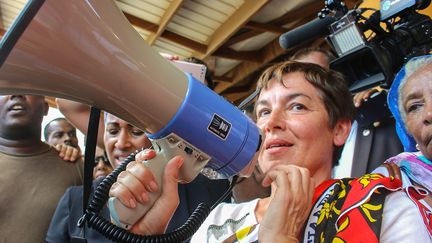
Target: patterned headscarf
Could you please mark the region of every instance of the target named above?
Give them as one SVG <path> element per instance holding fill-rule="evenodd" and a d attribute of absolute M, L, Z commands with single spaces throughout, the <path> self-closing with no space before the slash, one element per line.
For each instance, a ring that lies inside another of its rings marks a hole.
<path fill-rule="evenodd" d="M 404 65 L 400 71 L 397 74 L 391 86 L 388 96 L 388 104 L 391 111 L 396 121 L 396 130 L 399 137 L 403 145 L 406 152 L 412 152 L 417 151 L 416 147 L 416 143 L 413 137 L 409 134 L 407 130 L 399 109 L 398 105 L 399 95 L 399 89 L 405 82 L 408 77 L 406 76 L 407 71 L 406 67 L 411 63 L 418 61 L 422 59 L 432 59 L 432 55 L 421 56 L 412 58 L 408 63 Z M 409 76 L 413 73 L 409 73 L 408 76 Z"/>

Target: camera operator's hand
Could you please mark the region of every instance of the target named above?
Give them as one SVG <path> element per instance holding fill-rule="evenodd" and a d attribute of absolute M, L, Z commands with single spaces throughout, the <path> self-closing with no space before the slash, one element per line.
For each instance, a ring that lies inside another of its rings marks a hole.
<path fill-rule="evenodd" d="M 359 108 L 364 101 L 368 100 L 368 98 L 373 94 L 382 91 L 382 88 L 378 86 L 371 88 L 367 90 L 356 93 L 353 98 L 353 101 L 356 108 Z"/>
<path fill-rule="evenodd" d="M 178 188 L 178 180 L 179 170 L 185 159 L 180 156 L 176 156 L 167 163 L 162 180 L 163 186 L 161 196 L 156 200 L 151 208 L 136 224 L 132 226 L 130 231 L 137 234 L 146 235 L 163 234 L 166 228 L 179 203 Z M 147 149 L 136 155 L 136 161 L 130 163 L 127 167 L 126 171 L 121 172 L 116 182 L 112 187 L 110 191 L 110 196 L 118 198 L 124 205 L 130 208 L 135 208 L 138 202 L 144 204 L 149 202 L 149 193 L 157 191 L 161 185 L 158 185 L 151 170 L 141 162 L 150 159 L 156 156 L 155 151 Z"/>

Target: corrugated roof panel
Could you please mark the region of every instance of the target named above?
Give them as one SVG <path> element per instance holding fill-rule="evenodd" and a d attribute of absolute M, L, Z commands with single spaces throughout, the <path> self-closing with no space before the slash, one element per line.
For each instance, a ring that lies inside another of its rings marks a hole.
<path fill-rule="evenodd" d="M 235 67 L 241 63 L 241 61 L 223 58 L 215 58 L 215 61 L 218 68 L 214 71 L 214 75 L 217 76 L 221 76 Z"/>
<path fill-rule="evenodd" d="M 153 47 L 159 51 L 160 52 L 177 55 L 183 58 L 185 57 L 189 57 L 191 56 L 193 52 L 191 49 L 185 48 L 185 47 L 169 41 L 163 40 L 157 40 Z"/>
<path fill-rule="evenodd" d="M 116 3 L 119 8 L 123 11 L 139 18 L 143 19 L 152 23 L 157 24 L 160 22 L 161 17 L 164 13 L 164 9 L 161 9 L 153 7 L 152 9 L 156 10 L 157 9 L 158 10 L 153 12 L 146 9 L 141 9 L 127 3 L 117 1 Z"/>
<path fill-rule="evenodd" d="M 170 3 L 169 1 L 160 0 L 156 1 L 140 0 L 117 0 L 117 1 L 125 4 L 138 9 L 139 10 L 146 12 L 150 12 L 156 15 L 161 16 L 162 16 L 166 9 L 169 7 Z"/>
<path fill-rule="evenodd" d="M 199 23 L 201 23 L 202 26 L 205 26 L 214 30 L 214 31 L 222 24 L 220 23 L 222 22 L 211 19 L 210 19 L 203 15 L 199 13 L 194 12 L 189 9 L 184 8 L 180 8 L 176 14 L 176 16 L 180 16 L 186 19 L 189 19 Z"/>
<path fill-rule="evenodd" d="M 230 4 L 228 4 L 222 1 L 212 1 L 211 3 L 211 7 L 216 10 L 224 14 L 229 16 L 233 14 L 238 8 L 240 6 L 234 6 Z"/>
<path fill-rule="evenodd" d="M 27 2 L 26 0 L 18 0 L 14 1 L 2 0 L 0 1 L 1 19 L 2 23 L 5 30 L 7 30 L 10 26 L 18 14 L 20 13 L 24 6 Z"/>
<path fill-rule="evenodd" d="M 232 3 L 228 3 L 218 0 L 208 1 L 188 0 L 190 1 L 185 1 L 181 8 L 173 19 L 174 20 L 167 25 L 167 30 L 204 44 L 208 44 L 208 40 L 221 25 L 241 6 L 244 1 L 235 1 Z M 207 27 L 205 23 L 207 23 Z"/>
<path fill-rule="evenodd" d="M 169 28 L 166 29 L 172 32 L 173 32 L 190 39 L 201 43 L 206 43 L 206 42 L 209 37 L 209 36 L 195 31 L 191 29 L 186 25 L 180 25 L 176 23 L 172 22 L 169 24 Z"/>
<path fill-rule="evenodd" d="M 244 2 L 244 0 L 218 0 L 232 6 L 235 8 L 239 8 Z"/>
<path fill-rule="evenodd" d="M 213 7 L 213 3 L 218 1 L 204 1 L 200 2 L 194 1 L 190 0 L 192 1 L 186 1 L 183 5 L 183 7 L 200 14 L 201 14 L 208 17 L 207 18 L 213 19 L 223 23 L 224 21 L 228 16 L 226 13 L 221 12 L 214 8 Z"/>
<path fill-rule="evenodd" d="M 172 18 L 172 22 L 173 24 L 177 24 L 182 26 L 186 26 L 192 31 L 194 31 L 203 34 L 207 36 L 211 35 L 214 31 L 214 29 L 207 27 L 197 22 L 190 19 L 187 19 L 177 15 Z"/>

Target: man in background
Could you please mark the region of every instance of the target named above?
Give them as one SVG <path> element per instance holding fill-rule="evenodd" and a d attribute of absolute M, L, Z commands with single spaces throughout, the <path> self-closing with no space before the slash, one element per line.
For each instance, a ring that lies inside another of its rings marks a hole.
<path fill-rule="evenodd" d="M 0 173 L 0 242 L 18 242 L 23 243 L 44 242 L 46 232 L 58 201 L 69 186 L 82 184 L 82 163 L 70 163 L 62 160 L 55 149 L 41 140 L 42 118 L 48 111 L 48 105 L 45 101 L 43 96 L 21 95 L 0 96 L 0 164 L 1 168 Z"/>
<path fill-rule="evenodd" d="M 45 126 L 44 131 L 44 135 L 45 141 L 49 144 L 54 146 L 58 144 L 64 144 L 79 149 L 78 140 L 76 133 L 76 128 L 64 118 L 60 117 L 52 120 Z"/>

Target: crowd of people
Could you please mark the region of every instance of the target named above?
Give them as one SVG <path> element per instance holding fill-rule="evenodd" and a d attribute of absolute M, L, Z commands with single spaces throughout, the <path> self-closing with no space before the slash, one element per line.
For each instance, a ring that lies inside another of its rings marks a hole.
<path fill-rule="evenodd" d="M 307 48 L 299 51 L 286 61 L 274 64 L 265 70 L 257 81 L 258 94 L 254 102 L 252 117 L 263 136 L 257 165 L 251 177 L 240 179 L 234 187 L 231 196 L 214 208 L 190 241 L 197 242 L 393 242 L 432 242 L 432 199 L 430 195 L 432 188 L 432 84 L 432 56 L 421 56 L 408 61 L 397 75 L 388 93 L 388 105 L 394 117 L 362 125 L 355 112 L 376 92 L 388 92 L 378 87 L 353 95 L 349 92 L 347 82 L 342 75 L 330 69 L 329 64 L 333 57 L 330 52 L 318 48 Z M 25 95 L 0 95 L 0 162 L 3 167 L 0 173 L 0 238 L 4 242 L 70 242 L 85 235 L 87 242 L 110 242 L 103 235 L 87 227 L 80 227 L 76 224 L 83 214 L 83 158 L 76 134 L 77 129 L 86 134 L 91 107 L 69 100 L 57 99 L 57 106 L 64 116 L 50 121 L 43 130 L 44 142 L 41 137 L 42 120 L 49 108 L 43 96 Z M 101 115 L 93 173 L 92 194 L 100 182 L 133 152 L 142 151 L 120 176 L 110 191 L 110 195 L 119 199 L 126 207 L 135 208 L 138 203 L 145 204 L 149 202 L 149 194 L 159 189 L 149 169 L 141 162 L 154 157 L 151 142 L 144 132 L 121 118 L 105 112 Z M 167 163 L 164 176 L 164 189 L 152 208 L 130 230 L 135 234 L 150 235 L 171 232 L 183 225 L 199 203 L 214 204 L 229 188 L 229 180 L 210 179 L 201 174 L 189 184 L 179 184 L 177 178 L 184 159 L 177 155 Z M 105 206 L 100 215 L 110 220 L 110 210 Z M 209 73 L 205 82 L 211 88 L 215 87 Z M 204 64 L 199 59 L 191 58 L 186 61 Z"/>

